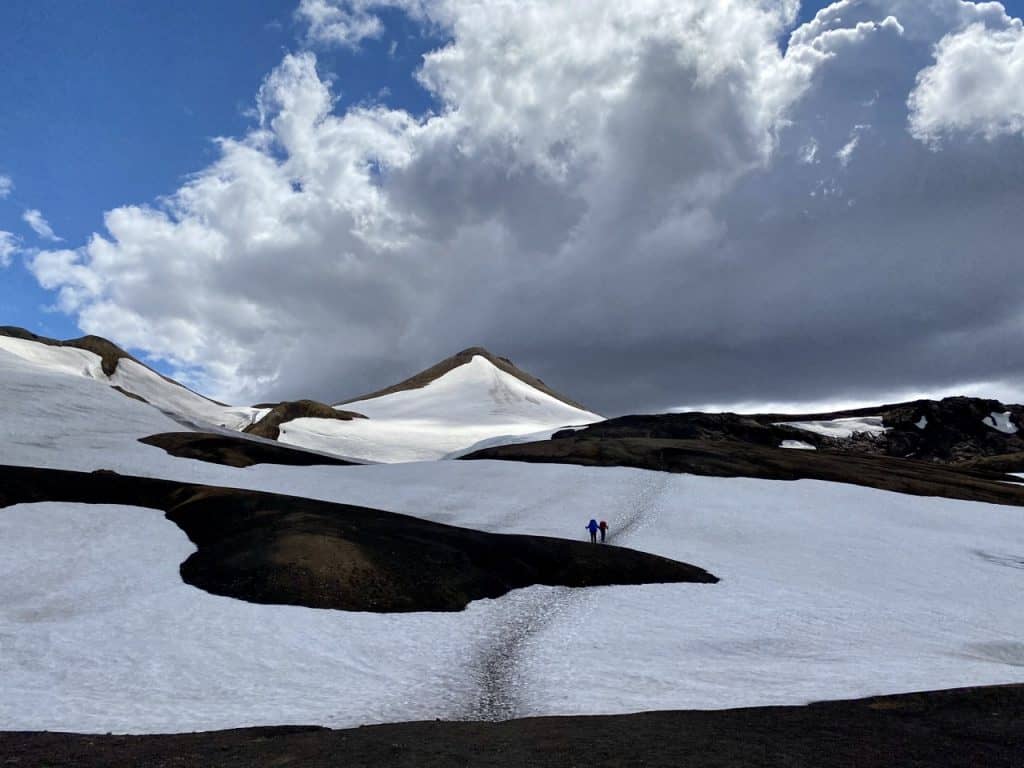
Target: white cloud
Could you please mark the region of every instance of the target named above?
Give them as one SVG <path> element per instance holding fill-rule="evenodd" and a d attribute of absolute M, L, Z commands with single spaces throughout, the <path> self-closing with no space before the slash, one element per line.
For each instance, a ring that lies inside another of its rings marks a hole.
<path fill-rule="evenodd" d="M 847 167 L 852 159 L 853 155 L 860 143 L 861 137 L 865 131 L 870 129 L 870 125 L 858 124 L 851 131 L 847 142 L 837 151 L 836 156 L 843 168 Z"/>
<path fill-rule="evenodd" d="M 426 55 L 417 76 L 440 106 L 423 119 L 383 107 L 357 106 L 341 114 L 311 52 L 288 55 L 266 79 L 257 97 L 258 124 L 245 136 L 221 141 L 219 158 L 157 206 L 126 206 L 106 213 L 105 230 L 77 249 L 40 252 L 31 265 L 86 331 L 102 333 L 205 375 L 204 387 L 227 398 L 268 398 L 279 393 L 332 399 L 367 389 L 475 342 L 493 345 L 602 408 L 746 399 L 754 386 L 760 399 L 858 398 L 861 392 L 832 393 L 837 381 L 886 388 L 920 386 L 920 380 L 996 380 L 1024 361 L 1014 350 L 1024 304 L 1005 278 L 1018 240 L 1004 216 L 1022 153 L 998 157 L 952 141 L 935 153 L 907 133 L 907 98 L 938 41 L 979 21 L 999 22 L 991 4 L 862 0 L 837 3 L 794 32 L 784 53 L 777 42 L 796 17 L 796 0 L 520 0 L 396 0 L 392 2 L 302 3 L 312 38 L 327 41 L 329 24 L 344 21 L 335 41 L 349 46 L 377 30 L 351 32 L 350 18 L 388 6 L 404 9 L 451 41 Z"/>
<path fill-rule="evenodd" d="M 12 256 L 19 250 L 20 246 L 18 237 L 10 232 L 0 230 L 0 267 L 6 268 L 10 265 Z"/>
<path fill-rule="evenodd" d="M 295 15 L 308 26 L 308 36 L 311 41 L 336 44 L 346 47 L 356 47 L 363 39 L 379 37 L 383 31 L 383 25 L 379 18 L 369 10 L 376 3 L 357 0 L 346 0 L 342 2 L 333 2 L 329 0 L 301 0 Z"/>
<path fill-rule="evenodd" d="M 909 98 L 911 132 L 922 141 L 934 142 L 945 136 L 956 133 L 977 134 L 991 140 L 1000 135 L 1024 133 L 1024 27 L 1018 18 L 1001 28 L 991 29 L 981 23 L 973 24 L 965 30 L 945 36 L 935 48 L 935 64 L 919 73 L 916 87 Z"/>
<path fill-rule="evenodd" d="M 818 158 L 819 146 L 816 140 L 812 138 L 805 144 L 801 147 L 799 156 L 801 162 L 808 165 L 817 163 L 819 162 Z"/>
<path fill-rule="evenodd" d="M 0 199 L 4 199 L 8 197 L 14 188 L 13 180 L 8 176 L 4 175 L 0 175 Z"/>
<path fill-rule="evenodd" d="M 50 225 L 39 210 L 35 209 L 29 209 L 24 211 L 22 218 L 37 235 L 42 239 L 57 243 L 63 239 L 56 235 Z"/>

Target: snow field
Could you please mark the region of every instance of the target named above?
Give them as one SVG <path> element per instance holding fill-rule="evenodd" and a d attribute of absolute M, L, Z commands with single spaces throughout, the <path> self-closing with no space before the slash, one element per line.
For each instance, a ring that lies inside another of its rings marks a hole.
<path fill-rule="evenodd" d="M 575 590 L 538 587 L 475 603 L 459 614 L 379 615 L 248 604 L 203 593 L 179 582 L 176 566 L 192 549 L 182 533 L 155 511 L 75 505 L 26 505 L 3 511 L 0 544 L 3 659 L 0 688 L 15 692 L 0 709 L 0 727 L 145 732 L 297 721 L 332 725 L 496 713 L 511 716 L 804 703 L 811 700 L 1024 680 L 1024 608 L 1012 598 L 1024 571 L 987 555 L 1024 554 L 1024 520 L 1015 508 L 907 496 L 810 480 L 793 483 L 664 475 L 642 471 L 489 462 L 299 469 L 288 487 L 306 482 L 337 499 L 490 530 L 581 537 L 591 515 L 609 520 L 614 542 L 699 564 L 724 579 L 717 585 L 656 585 Z M 490 684 L 503 706 L 483 707 L 479 702 Z M 496 655 L 502 680 L 487 682 Z M 509 631 L 521 636 L 503 645 Z"/>
<path fill-rule="evenodd" d="M 421 718 L 617 712 L 680 707 L 712 708 L 772 704 L 1024 680 L 1024 604 L 1014 598 L 1024 578 L 1024 516 L 1018 508 L 904 495 L 819 481 L 780 482 L 670 475 L 639 470 L 493 462 L 433 462 L 353 467 L 226 467 L 171 457 L 135 438 L 181 427 L 162 413 L 77 373 L 50 371 L 0 351 L 0 463 L 87 470 L 109 468 L 124 473 L 280 492 L 381 508 L 484 530 L 584 538 L 588 518 L 608 519 L 613 542 L 695 563 L 723 579 L 718 585 L 656 585 L 575 590 L 537 587 L 474 603 L 462 613 L 383 615 L 255 605 L 208 594 L 181 583 L 177 566 L 194 549 L 180 530 L 155 510 L 63 504 L 21 505 L 0 512 L 0 728 L 107 732 L 164 732 L 288 722 L 337 726 Z"/>

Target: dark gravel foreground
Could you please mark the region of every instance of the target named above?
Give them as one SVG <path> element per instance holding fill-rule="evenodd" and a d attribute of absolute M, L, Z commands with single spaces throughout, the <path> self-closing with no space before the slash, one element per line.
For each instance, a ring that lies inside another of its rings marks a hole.
<path fill-rule="evenodd" d="M 1024 684 L 820 703 L 802 707 L 779 707 L 713 711 L 656 712 L 616 716 L 534 718 L 496 723 L 466 722 L 419 722 L 334 730 L 306 727 L 256 728 L 204 733 L 145 736 L 99 736 L 53 733 L 0 733 L 0 765 L 11 766 L 304 766 L 489 767 L 633 766 L 649 768 L 772 766 L 819 768 L 849 768 L 953 766 L 997 768 L 1024 765 Z"/>

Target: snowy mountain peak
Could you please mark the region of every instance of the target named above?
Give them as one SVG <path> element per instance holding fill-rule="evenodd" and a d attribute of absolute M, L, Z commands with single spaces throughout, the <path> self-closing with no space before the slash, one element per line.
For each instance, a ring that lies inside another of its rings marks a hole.
<path fill-rule="evenodd" d="M 525 440 L 544 439 L 561 428 L 601 421 L 600 416 L 555 393 L 538 379 L 516 368 L 509 360 L 495 356 L 480 348 L 469 348 L 396 385 L 344 403 L 368 418 L 364 420 L 342 421 L 334 419 L 301 418 L 280 425 L 280 441 L 324 452 L 382 462 L 431 460 L 481 447 Z"/>
<path fill-rule="evenodd" d="M 455 369 L 472 363 L 475 358 L 481 358 L 495 368 L 536 390 L 579 410 L 587 410 L 583 405 L 550 388 L 540 379 L 520 369 L 508 358 L 495 355 L 483 347 L 475 346 L 463 350 L 392 386 L 339 403 L 344 404 L 359 402 L 414 389 L 420 389 L 433 382 Z"/>

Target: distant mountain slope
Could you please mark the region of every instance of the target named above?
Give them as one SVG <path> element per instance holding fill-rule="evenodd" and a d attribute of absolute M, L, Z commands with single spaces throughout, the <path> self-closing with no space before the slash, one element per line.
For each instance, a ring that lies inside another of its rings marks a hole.
<path fill-rule="evenodd" d="M 601 417 L 551 389 L 539 379 L 515 367 L 510 361 L 477 347 L 467 349 L 398 384 L 355 400 L 360 405 L 354 411 L 305 399 L 251 407 L 226 405 L 200 395 L 149 368 L 112 342 L 94 335 L 64 342 L 46 338 L 20 328 L 0 327 L 0 352 L 6 352 L 39 369 L 96 380 L 151 405 L 185 425 L 208 431 L 205 425 L 222 426 L 349 459 L 388 462 L 438 459 L 480 444 L 499 445 L 526 435 L 540 439 L 563 427 L 598 422 Z"/>
<path fill-rule="evenodd" d="M 487 441 L 491 444 L 513 441 L 526 434 L 544 438 L 560 428 L 600 421 L 601 417 L 554 393 L 536 379 L 495 356 L 471 348 L 389 389 L 345 404 L 368 418 L 345 421 L 317 418 L 302 418 L 279 424 L 281 441 L 324 452 L 382 462 L 434 460 Z"/>
<path fill-rule="evenodd" d="M 263 415 L 259 409 L 228 406 L 201 395 L 150 368 L 110 341 L 96 336 L 86 336 L 76 340 L 60 341 L 39 336 L 20 328 L 5 326 L 0 328 L 0 351 L 9 353 L 32 365 L 51 372 L 75 375 L 103 382 L 125 394 L 144 401 L 164 412 L 182 420 L 202 422 L 242 430 Z"/>
<path fill-rule="evenodd" d="M 100 357 L 104 375 L 113 376 L 121 359 L 139 361 L 122 349 L 108 340 L 94 335 L 87 335 L 77 339 L 67 340 L 57 340 L 35 334 L 23 328 L 15 326 L 0 326 L 0 336 L 34 342 L 47 346 L 62 348 L 74 348 L 90 352 Z"/>

